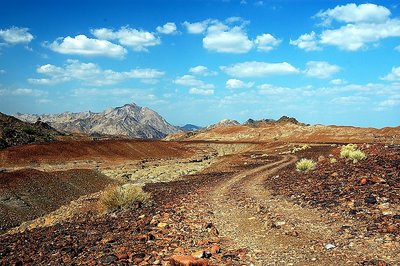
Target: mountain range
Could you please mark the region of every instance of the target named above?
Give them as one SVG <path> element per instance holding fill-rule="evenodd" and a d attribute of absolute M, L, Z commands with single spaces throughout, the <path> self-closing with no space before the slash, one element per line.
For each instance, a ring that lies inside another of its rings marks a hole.
<path fill-rule="evenodd" d="M 99 113 L 89 111 L 76 113 L 66 112 L 59 114 L 44 114 L 40 115 L 34 114 L 26 114 L 16 113 L 14 116 L 24 121 L 33 123 L 39 120 L 47 123 L 58 130 L 75 133 L 83 133 L 96 135 L 99 134 L 103 135 L 124 136 L 132 138 L 149 138 L 160 139 L 169 134 L 178 132 L 181 129 L 170 124 L 156 112 L 148 108 L 139 106 L 133 103 L 119 107 L 111 108 Z"/>

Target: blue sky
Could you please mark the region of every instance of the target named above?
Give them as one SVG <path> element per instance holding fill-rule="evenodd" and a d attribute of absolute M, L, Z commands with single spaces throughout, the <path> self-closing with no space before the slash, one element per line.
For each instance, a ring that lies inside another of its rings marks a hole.
<path fill-rule="evenodd" d="M 98 111 L 132 102 L 154 109 L 174 125 L 190 124 L 207 125 L 228 118 L 244 121 L 248 119 L 277 118 L 283 115 L 293 116 L 303 122 L 314 124 L 329 124 L 380 127 L 400 125 L 400 5 L 393 1 L 267 1 L 244 0 L 182 1 L 74 1 L 39 1 L 1 0 L 0 7 L 0 111 L 10 114 L 17 112 L 32 113 L 58 113 L 66 111 Z"/>

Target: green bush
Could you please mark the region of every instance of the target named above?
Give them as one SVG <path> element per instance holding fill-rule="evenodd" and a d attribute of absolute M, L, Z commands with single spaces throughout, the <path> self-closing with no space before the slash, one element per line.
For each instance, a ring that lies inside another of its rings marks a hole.
<path fill-rule="evenodd" d="M 367 158 L 366 157 L 365 153 L 358 149 L 356 144 L 348 144 L 344 146 L 342 146 L 340 153 L 340 157 L 343 158 L 351 160 L 355 163 L 365 158 Z"/>
<path fill-rule="evenodd" d="M 128 209 L 133 209 L 138 208 L 144 206 L 149 206 L 151 203 L 151 198 L 150 194 L 143 191 L 141 187 L 136 185 L 130 184 L 126 184 L 122 186 L 115 186 L 115 185 L 107 187 L 101 195 L 99 199 L 99 206 L 100 210 L 107 213 L 112 212 Z"/>
<path fill-rule="evenodd" d="M 306 172 L 314 169 L 316 165 L 316 164 L 313 160 L 309 159 L 306 159 L 304 158 L 302 159 L 296 163 L 296 169 L 300 172 Z"/>

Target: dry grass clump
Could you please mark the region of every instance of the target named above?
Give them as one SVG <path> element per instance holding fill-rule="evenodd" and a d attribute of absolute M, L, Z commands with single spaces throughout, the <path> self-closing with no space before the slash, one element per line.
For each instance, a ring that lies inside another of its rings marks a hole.
<path fill-rule="evenodd" d="M 304 144 L 300 146 L 296 146 L 292 144 L 289 147 L 291 153 L 296 153 L 296 152 L 308 149 L 311 147 L 309 144 Z"/>
<path fill-rule="evenodd" d="M 361 160 L 365 158 L 367 158 L 366 157 L 365 153 L 358 149 L 356 144 L 348 144 L 346 145 L 341 147 L 340 156 L 342 158 L 353 160 L 353 163 L 356 163 Z"/>
<path fill-rule="evenodd" d="M 313 160 L 309 159 L 306 159 L 304 158 L 302 159 L 296 163 L 296 167 L 297 171 L 302 172 L 307 172 L 311 170 L 315 169 L 316 164 Z"/>
<path fill-rule="evenodd" d="M 123 210 L 130 209 L 134 209 L 139 208 L 143 206 L 147 206 L 151 205 L 151 195 L 143 191 L 142 187 L 136 185 L 130 184 L 124 184 L 126 185 L 118 186 L 114 185 L 107 187 L 101 195 L 98 202 L 100 210 L 107 213 Z"/>

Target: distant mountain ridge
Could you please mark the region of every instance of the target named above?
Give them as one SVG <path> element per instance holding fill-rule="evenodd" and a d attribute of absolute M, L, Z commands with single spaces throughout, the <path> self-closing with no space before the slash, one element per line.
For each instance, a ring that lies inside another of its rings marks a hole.
<path fill-rule="evenodd" d="M 160 139 L 169 134 L 178 132 L 180 129 L 170 124 L 156 112 L 146 107 L 141 107 L 133 103 L 119 107 L 111 108 L 99 113 L 91 112 L 92 111 L 74 113 L 70 112 L 66 112 L 59 114 L 44 114 L 40 115 L 34 114 L 25 114 L 17 113 L 14 116 L 24 121 L 31 122 L 35 122 L 39 118 L 44 122 L 48 123 L 53 127 L 59 130 L 76 133 L 97 134 L 120 136 L 125 136 L 133 138 L 149 138 Z"/>
<path fill-rule="evenodd" d="M 191 124 L 187 124 L 179 128 L 181 129 L 181 130 L 185 132 L 196 131 L 202 129 L 202 127 Z"/>

